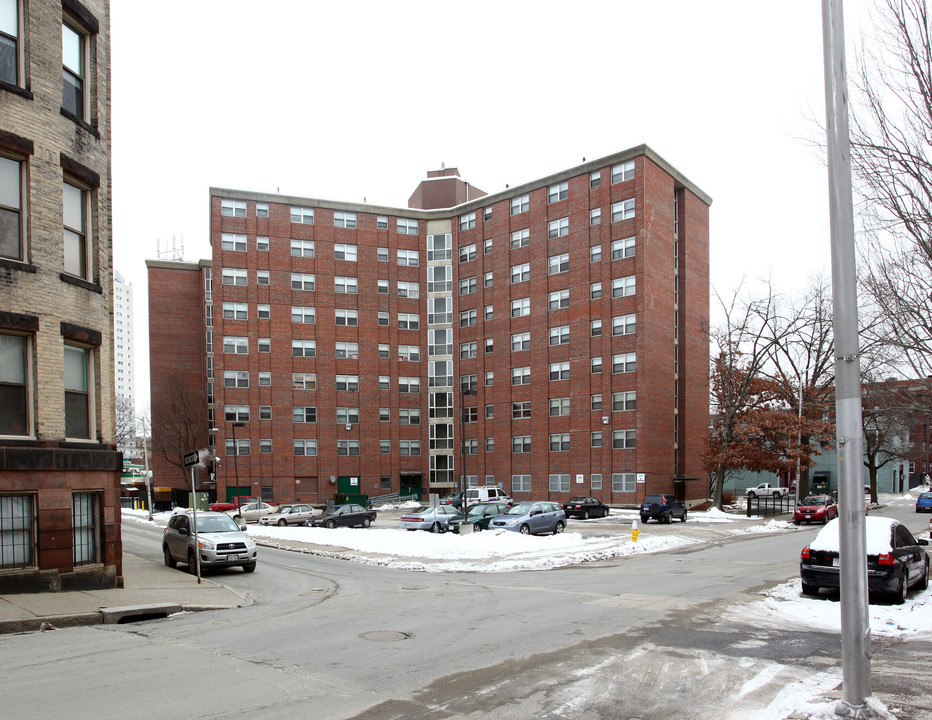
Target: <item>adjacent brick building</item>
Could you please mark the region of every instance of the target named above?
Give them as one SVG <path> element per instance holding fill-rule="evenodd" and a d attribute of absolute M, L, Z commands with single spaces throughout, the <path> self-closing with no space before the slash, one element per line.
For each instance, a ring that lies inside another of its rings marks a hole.
<path fill-rule="evenodd" d="M 14 0 L 3 5 L 0 20 L 0 592 L 114 587 L 122 583 L 119 498 L 121 458 L 114 445 L 114 398 L 111 235 L 109 2 L 102 0 Z"/>
<path fill-rule="evenodd" d="M 175 354 L 184 351 L 185 397 L 205 396 L 207 417 L 199 441 L 218 445 L 217 495 L 258 494 L 277 501 L 325 502 L 337 493 L 448 492 L 463 482 L 500 485 L 518 499 L 591 494 L 608 502 L 635 502 L 649 492 L 675 492 L 685 500 L 705 496 L 700 452 L 706 444 L 708 410 L 709 198 L 648 147 L 641 146 L 491 195 L 461 179 L 454 168 L 429 173 L 403 209 L 214 188 L 210 190 L 212 261 L 206 264 L 149 262 L 154 437 L 169 433 L 176 412 L 156 416 L 156 400 L 179 374 L 168 369 Z M 177 469 L 156 458 L 155 477 L 185 482 Z M 193 367 L 202 345 L 198 378 Z"/>

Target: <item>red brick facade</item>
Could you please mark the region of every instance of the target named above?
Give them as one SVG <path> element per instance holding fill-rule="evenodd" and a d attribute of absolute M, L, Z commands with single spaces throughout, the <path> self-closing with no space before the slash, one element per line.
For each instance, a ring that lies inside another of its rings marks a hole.
<path fill-rule="evenodd" d="M 218 497 L 237 484 L 252 495 L 262 488 L 277 501 L 332 499 L 346 477 L 358 477 L 359 492 L 374 497 L 412 484 L 425 492 L 449 492 L 463 474 L 500 485 L 519 499 L 591 494 L 608 502 L 633 503 L 648 492 L 675 491 L 687 500 L 704 496 L 700 454 L 708 429 L 708 198 L 647 147 L 642 146 L 511 189 L 440 210 L 403 209 L 211 189 L 211 211 L 214 416 L 221 467 L 216 478 Z M 171 355 L 181 345 L 173 323 L 195 324 L 187 310 L 180 312 L 182 294 L 161 282 L 150 262 L 150 298 L 176 297 L 179 302 L 150 301 L 151 345 Z M 451 234 L 450 292 L 429 293 L 433 262 L 428 255 L 428 236 Z M 432 419 L 431 392 L 450 392 L 455 411 L 449 420 Z M 429 364 L 436 359 L 452 361 L 452 386 L 434 385 Z M 452 329 L 452 354 L 433 354 L 428 331 Z M 452 325 L 431 324 L 429 302 L 452 300 Z M 244 421 L 236 439 L 249 441 L 248 455 L 225 457 L 235 420 Z M 432 450 L 432 422 L 452 429 L 450 449 Z M 452 456 L 454 472 L 432 476 L 431 452 Z M 153 417 L 166 373 L 152 358 Z M 292 341 L 316 341 L 313 357 L 296 355 Z M 316 455 L 296 455 L 294 442 L 317 441 Z M 292 222 L 292 208 L 313 210 L 313 223 Z M 398 282 L 417 283 L 418 298 L 399 296 Z M 314 323 L 292 322 L 300 308 L 314 308 Z M 358 326 L 336 321 L 341 310 L 357 312 Z M 198 306 L 204 324 L 204 288 L 196 301 L 185 293 L 183 302 Z M 529 382 L 512 383 L 515 368 L 530 368 Z M 476 452 L 461 456 L 461 438 L 477 444 Z M 403 411 L 419 410 L 419 424 L 404 422 Z M 345 376 L 358 377 L 359 391 L 344 389 Z M 406 378 L 418 378 L 420 392 L 405 392 Z M 348 428 L 337 408 L 353 408 Z M 193 336 L 185 366 L 195 367 Z M 416 235 L 399 232 L 399 224 L 418 227 Z M 461 395 L 462 383 L 475 387 L 475 395 Z M 461 405 L 477 411 L 461 422 Z M 306 241 L 304 250 L 292 251 L 293 241 Z M 314 290 L 292 288 L 308 283 L 313 274 Z M 413 253 L 399 265 L 398 251 L 409 251 Z M 344 277 L 357 291 L 343 293 Z M 410 348 L 418 348 L 418 360 L 407 359 Z"/>

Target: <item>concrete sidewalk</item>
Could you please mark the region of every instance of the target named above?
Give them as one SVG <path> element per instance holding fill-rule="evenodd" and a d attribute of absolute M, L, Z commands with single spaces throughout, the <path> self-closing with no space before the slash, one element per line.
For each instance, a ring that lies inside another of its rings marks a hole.
<path fill-rule="evenodd" d="M 178 612 L 233 608 L 247 604 L 247 600 L 230 589 L 203 578 L 199 585 L 196 576 L 123 552 L 124 587 L 117 589 L 78 591 L 50 593 L 14 594 L 0 596 L 0 634 L 82 625 L 113 624 L 123 621 L 163 617 Z"/>

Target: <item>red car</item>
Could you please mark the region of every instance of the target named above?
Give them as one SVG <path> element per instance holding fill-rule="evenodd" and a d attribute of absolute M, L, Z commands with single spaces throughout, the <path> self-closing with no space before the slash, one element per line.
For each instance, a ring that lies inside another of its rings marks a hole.
<path fill-rule="evenodd" d="M 838 508 L 834 499 L 829 495 L 813 495 L 805 498 L 797 507 L 794 513 L 793 525 L 798 525 L 802 522 L 818 522 L 825 524 L 831 520 L 838 516 Z"/>

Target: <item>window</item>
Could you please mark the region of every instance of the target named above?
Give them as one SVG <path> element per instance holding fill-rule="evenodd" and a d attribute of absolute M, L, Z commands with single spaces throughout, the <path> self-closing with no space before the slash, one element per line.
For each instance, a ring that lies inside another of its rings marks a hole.
<path fill-rule="evenodd" d="M 336 423 L 342 425 L 346 425 L 359 424 L 359 409 L 356 407 L 336 407 Z"/>
<path fill-rule="evenodd" d="M 397 234 L 418 235 L 418 220 L 414 219 L 398 218 L 397 221 Z"/>
<path fill-rule="evenodd" d="M 69 274 L 87 280 L 91 279 L 90 266 L 90 245 L 88 235 L 87 219 L 88 215 L 88 192 L 67 181 L 63 182 L 64 271 Z M 245 284 L 245 270 L 243 270 L 243 282 L 238 284 Z"/>
<path fill-rule="evenodd" d="M 413 345 L 399 345 L 398 350 L 398 357 L 399 361 L 419 362 L 420 358 L 420 347 Z"/>
<path fill-rule="evenodd" d="M 379 450 L 380 454 L 391 454 L 391 440 L 380 440 L 380 448 Z"/>
<path fill-rule="evenodd" d="M 223 341 L 223 352 L 226 354 L 248 354 L 248 337 L 230 336 L 224 336 Z"/>
<path fill-rule="evenodd" d="M 24 336 L 8 334 L 0 334 L 0 435 L 31 435 L 29 385 L 29 340 Z M 6 549 L 0 544 L 0 568 L 3 564 L 2 557 Z M 0 512 L 0 520 L 4 516 Z M 0 535 L 4 528 L 0 527 Z"/>
<path fill-rule="evenodd" d="M 312 373 L 293 373 L 292 378 L 293 390 L 316 390 L 316 374 Z M 337 375 L 337 389 L 340 389 L 339 382 L 341 377 L 348 377 Z"/>
<path fill-rule="evenodd" d="M 357 342 L 336 342 L 335 347 L 335 357 L 339 358 L 358 359 L 358 355 L 359 351 Z"/>
<path fill-rule="evenodd" d="M 399 329 L 419 330 L 419 317 L 417 314 L 409 313 L 398 313 L 398 325 Z"/>
<path fill-rule="evenodd" d="M 7 569 L 31 567 L 35 565 L 34 502 L 32 495 L 0 495 L 0 569 Z M 2 34 L 0 34 L 0 49 L 2 46 Z"/>
<path fill-rule="evenodd" d="M 601 245 L 590 246 L 590 262 L 593 263 L 601 261 L 602 252 Z"/>
<path fill-rule="evenodd" d="M 591 411 L 601 411 L 603 406 L 602 394 L 592 394 L 590 400 L 590 407 Z"/>
<path fill-rule="evenodd" d="M 427 235 L 428 246 L 427 253 L 427 260 L 431 261 L 448 260 L 452 258 L 452 234 L 448 233 L 444 234 Z"/>
<path fill-rule="evenodd" d="M 494 419 L 494 404 L 487 404 L 485 407 L 485 419 Z"/>
<path fill-rule="evenodd" d="M 18 39 L 19 35 L 19 19 L 18 4 L 17 0 L 4 0 L 0 5 L 0 81 L 13 85 L 19 85 L 19 66 L 20 52 Z M 2 555 L 0 557 L 0 567 L 3 567 Z"/>
<path fill-rule="evenodd" d="M 272 416 L 272 410 L 270 405 L 259 405 L 259 420 L 271 420 Z"/>
<path fill-rule="evenodd" d="M 516 402 L 512 402 L 512 419 L 523 419 L 531 417 L 531 405 L 530 401 L 520 401 Z"/>
<path fill-rule="evenodd" d="M 478 440 L 473 438 L 468 439 L 463 439 L 463 453 L 466 455 L 474 455 L 478 454 Z M 477 483 L 473 480 L 473 485 Z"/>
<path fill-rule="evenodd" d="M 452 267 L 445 265 L 428 267 L 428 292 L 446 292 L 452 290 Z"/>
<path fill-rule="evenodd" d="M 291 288 L 295 290 L 315 291 L 316 279 L 315 274 L 291 273 Z"/>
<path fill-rule="evenodd" d="M 257 270 L 257 274 L 256 278 L 257 282 L 257 285 L 264 285 L 266 286 L 270 285 L 270 270 Z"/>
<path fill-rule="evenodd" d="M 635 436 L 636 438 L 636 430 L 614 430 L 612 444 L 613 449 L 632 449 L 636 447 Z"/>
<path fill-rule="evenodd" d="M 477 343 L 473 340 L 472 342 L 462 343 L 460 345 L 460 359 L 477 358 Z"/>
<path fill-rule="evenodd" d="M 390 422 L 390 408 L 380 407 L 379 410 L 379 418 L 380 422 Z"/>
<path fill-rule="evenodd" d="M 493 249 L 493 239 L 488 239 L 484 241 L 483 248 L 485 254 L 490 254 Z"/>
<path fill-rule="evenodd" d="M 590 209 L 590 217 L 589 219 L 590 225 L 596 225 L 601 223 L 601 208 L 597 207 L 597 208 Z"/>
<path fill-rule="evenodd" d="M 294 456 L 317 456 L 318 446 L 316 437 L 309 439 L 294 439 Z"/>
<path fill-rule="evenodd" d="M 478 420 L 478 407 L 462 407 L 462 421 L 465 423 L 476 423 Z"/>
<path fill-rule="evenodd" d="M 236 455 L 243 456 L 247 456 L 251 455 L 250 441 L 247 437 L 246 439 L 236 439 L 234 444 L 234 439 L 225 439 L 225 455 L 230 456 Z"/>
<path fill-rule="evenodd" d="M 623 220 L 630 219 L 635 217 L 635 198 L 631 198 L 612 204 L 612 222 L 617 222 Z"/>
<path fill-rule="evenodd" d="M 72 494 L 73 561 L 75 566 L 99 563 L 101 559 L 100 554 L 100 509 L 99 504 L 100 494 L 95 492 L 85 492 Z"/>
<path fill-rule="evenodd" d="M 292 223 L 301 224 L 314 224 L 314 210 L 311 208 L 293 207 L 290 210 L 290 218 Z"/>
<path fill-rule="evenodd" d="M 616 392 L 612 394 L 612 411 L 615 412 L 619 411 L 636 410 L 636 392 L 632 391 L 626 392 Z"/>
<path fill-rule="evenodd" d="M 420 409 L 415 409 L 401 408 L 398 410 L 399 416 L 399 424 L 404 425 L 420 425 Z"/>
<path fill-rule="evenodd" d="M 224 267 L 222 270 L 222 284 L 225 285 L 246 286 L 248 279 L 246 269 Z"/>
<path fill-rule="evenodd" d="M 602 295 L 602 282 L 595 282 L 590 285 L 590 299 L 594 300 L 600 298 Z"/>
<path fill-rule="evenodd" d="M 248 306 L 246 303 L 224 302 L 222 310 L 224 320 L 225 319 L 240 320 L 244 320 L 248 319 Z"/>
<path fill-rule="evenodd" d="M 568 252 L 560 255 L 552 256 L 548 258 L 548 274 L 551 275 L 567 272 L 569 268 L 569 257 Z"/>
<path fill-rule="evenodd" d="M 483 284 L 485 288 L 491 287 L 493 283 L 493 271 L 488 272 L 484 273 Z"/>
<path fill-rule="evenodd" d="M 248 422 L 250 418 L 250 409 L 248 405 L 239 405 L 231 404 L 224 407 L 224 417 L 226 422 Z"/>
<path fill-rule="evenodd" d="M 382 230 L 388 230 L 388 216 L 377 216 L 377 229 Z M 387 255 L 386 258 L 387 261 Z"/>
<path fill-rule="evenodd" d="M 527 350 L 530 348 L 530 332 L 525 332 L 521 333 L 512 334 L 511 346 L 512 352 Z"/>
<path fill-rule="evenodd" d="M 334 277 L 334 291 L 338 294 L 357 294 L 358 290 L 358 282 L 356 277 Z M 386 280 L 385 292 L 387 293 L 388 289 Z"/>
<path fill-rule="evenodd" d="M 476 212 L 470 212 L 459 217 L 459 230 L 464 231 L 470 229 L 475 228 L 476 224 Z"/>
<path fill-rule="evenodd" d="M 494 352 L 494 338 L 486 338 L 484 346 L 486 354 Z"/>
<path fill-rule="evenodd" d="M 334 212 L 334 226 L 337 227 L 355 229 L 357 226 L 356 212 Z"/>
<path fill-rule="evenodd" d="M 477 325 L 477 311 L 473 309 L 460 312 L 460 327 L 467 327 Z"/>
<path fill-rule="evenodd" d="M 512 368 L 512 385 L 526 385 L 530 384 L 530 367 Z"/>
<path fill-rule="evenodd" d="M 527 194 L 511 199 L 511 215 L 517 215 L 528 211 L 529 207 L 529 195 Z"/>
<path fill-rule="evenodd" d="M 548 239 L 554 239 L 568 235 L 568 218 L 562 218 L 556 220 L 550 221 L 548 225 Z"/>
<path fill-rule="evenodd" d="M 85 99 L 87 95 L 85 84 L 87 69 L 86 59 L 87 51 L 87 37 L 68 23 L 62 22 L 63 69 L 63 89 L 62 108 L 73 116 L 81 120 L 86 120 Z"/>
<path fill-rule="evenodd" d="M 261 387 L 271 387 L 271 372 L 263 371 L 258 372 L 258 385 Z"/>
<path fill-rule="evenodd" d="M 350 244 L 334 243 L 334 259 L 352 262 L 357 262 L 357 246 Z"/>
<path fill-rule="evenodd" d="M 405 282 L 399 281 L 397 284 L 397 293 L 398 297 L 410 298 L 414 299 L 419 298 L 419 284 L 416 282 Z"/>
<path fill-rule="evenodd" d="M 389 251 L 387 247 L 377 247 L 377 262 L 388 262 L 389 258 Z"/>
<path fill-rule="evenodd" d="M 488 322 L 494 319 L 494 305 L 487 305 L 484 309 L 484 319 Z"/>
<path fill-rule="evenodd" d="M 598 374 L 602 373 L 602 369 L 603 365 L 601 356 L 597 356 L 590 359 L 590 370 L 591 374 Z"/>
<path fill-rule="evenodd" d="M 475 277 L 461 279 L 459 285 L 459 294 L 461 295 L 475 294 L 477 287 L 477 282 Z"/>
<path fill-rule="evenodd" d="M 552 310 L 564 309 L 569 307 L 569 290 L 562 290 L 549 293 L 549 309 Z"/>
<path fill-rule="evenodd" d="M 619 493 L 634 493 L 636 489 L 636 473 L 612 473 L 612 491 Z"/>
<path fill-rule="evenodd" d="M 231 370 L 233 371 L 224 371 L 224 375 L 223 386 L 226 388 L 249 388 L 249 375 L 248 371 Z"/>
<path fill-rule="evenodd" d="M 66 437 L 73 438 L 90 438 L 93 425 L 93 415 L 92 390 L 94 386 L 92 365 L 93 351 L 89 348 L 66 344 L 64 348 L 65 425 Z"/>
<path fill-rule="evenodd" d="M 602 431 L 593 431 L 590 435 L 590 446 L 593 448 L 602 448 Z"/>
<path fill-rule="evenodd" d="M 630 237 L 621 239 L 612 242 L 612 260 L 614 260 L 631 257 L 635 256 L 635 237 Z"/>
<path fill-rule="evenodd" d="M 512 475 L 512 493 L 524 492 L 529 493 L 531 492 L 531 475 L 522 475 Z"/>
<path fill-rule="evenodd" d="M 268 203 L 262 202 L 256 202 L 256 217 L 263 218 L 269 218 L 269 212 Z"/>
<path fill-rule="evenodd" d="M 529 229 L 523 229 L 511 233 L 511 249 L 516 249 L 528 246 L 529 244 Z"/>
<path fill-rule="evenodd" d="M 551 474 L 549 477 L 549 488 L 551 492 L 561 492 L 568 493 L 570 490 L 570 474 Z"/>
<path fill-rule="evenodd" d="M 397 250 L 397 264 L 400 266 L 404 266 L 417 267 L 419 264 L 419 252 L 416 250 Z"/>
<path fill-rule="evenodd" d="M 306 406 L 295 406 L 293 409 L 293 423 L 317 423 L 317 411 L 316 407 Z"/>
<path fill-rule="evenodd" d="M 461 393 L 474 392 L 477 390 L 477 374 L 467 374 L 465 375 L 461 375 L 459 380 L 460 384 Z"/>
<path fill-rule="evenodd" d="M 636 321 L 634 313 L 627 315 L 612 318 L 612 335 L 615 336 L 635 333 L 636 325 Z"/>
<path fill-rule="evenodd" d="M 558 380 L 564 380 L 569 378 L 569 362 L 558 362 L 556 363 L 551 363 L 550 366 L 549 378 L 551 381 Z"/>
<path fill-rule="evenodd" d="M 595 188 L 600 187 L 601 183 L 601 171 L 597 171 L 590 172 L 590 179 L 589 184 L 590 188 Z"/>
<path fill-rule="evenodd" d="M 590 326 L 590 337 L 596 337 L 601 336 L 602 332 L 602 319 L 598 319 L 591 321 Z"/>
<path fill-rule="evenodd" d="M 612 167 L 612 184 L 633 179 L 635 175 L 635 162 L 632 160 L 617 164 Z"/>
<path fill-rule="evenodd" d="M 420 378 L 416 377 L 399 377 L 398 379 L 399 393 L 420 393 Z"/>
<path fill-rule="evenodd" d="M 265 236 L 257 236 L 256 241 L 256 247 L 257 251 L 261 251 L 268 252 L 270 247 L 269 242 L 269 238 Z"/>
<path fill-rule="evenodd" d="M 260 454 L 268 454 L 272 453 L 272 439 L 259 439 L 260 447 L 259 445 Z"/>
<path fill-rule="evenodd" d="M 569 344 L 569 326 L 559 326 L 561 327 L 549 328 L 549 345 L 553 346 L 556 345 Z"/>
<path fill-rule="evenodd" d="M 459 255 L 459 261 L 461 263 L 475 260 L 476 256 L 476 244 L 471 244 L 460 248 Z"/>
<path fill-rule="evenodd" d="M 531 443 L 531 437 L 527 434 L 522 436 L 512 436 L 512 452 L 518 454 L 530 453 Z"/>
<path fill-rule="evenodd" d="M 16 260 L 24 259 L 23 237 L 25 237 L 22 219 L 23 173 L 23 162 L 0 156 L 0 256 Z M 2 18 L 0 18 L 0 74 L 3 70 L 4 60 L 2 51 L 5 38 L 3 32 Z"/>
<path fill-rule="evenodd" d="M 568 198 L 568 182 L 562 182 L 550 186 L 548 192 L 548 203 L 554 203 Z"/>
<path fill-rule="evenodd" d="M 627 353 L 613 356 L 612 373 L 621 373 L 634 372 L 636 369 L 636 353 Z"/>
<path fill-rule="evenodd" d="M 299 324 L 315 324 L 316 320 L 316 312 L 314 307 L 296 306 L 292 306 L 291 311 L 291 322 Z"/>
<path fill-rule="evenodd" d="M 550 436 L 550 451 L 556 451 L 560 452 L 569 450 L 569 433 L 552 433 Z"/>
<path fill-rule="evenodd" d="M 590 486 L 592 490 L 602 490 L 602 473 L 593 473 L 590 478 Z"/>
<path fill-rule="evenodd" d="M 377 322 L 378 326 L 388 327 L 390 323 L 390 316 L 388 312 L 380 311 L 377 316 Z"/>
<path fill-rule="evenodd" d="M 612 298 L 631 296 L 635 294 L 636 290 L 636 280 L 635 276 L 626 276 L 628 277 L 619 278 L 612 280 Z"/>
<path fill-rule="evenodd" d="M 530 276 L 530 263 L 524 263 L 517 265 L 511 267 L 511 280 L 512 284 L 528 281 Z"/>
<path fill-rule="evenodd" d="M 399 454 L 402 456 L 420 456 L 421 452 L 421 444 L 419 440 L 401 440 L 399 443 Z"/>
<path fill-rule="evenodd" d="M 247 249 L 247 239 L 246 235 L 227 233 L 222 233 L 221 240 L 222 250 L 227 251 L 245 252 Z"/>
<path fill-rule="evenodd" d="M 292 355 L 295 357 L 316 357 L 316 340 L 298 340 L 292 340 Z"/>
<path fill-rule="evenodd" d="M 483 218 L 484 222 L 489 222 L 492 218 L 492 207 L 490 206 L 483 209 Z"/>
<path fill-rule="evenodd" d="M 300 240 L 292 239 L 290 244 L 291 248 L 290 255 L 296 257 L 302 257 L 311 258 L 315 257 L 315 245 L 313 240 Z"/>
<path fill-rule="evenodd" d="M 570 398 L 566 397 L 567 398 L 553 398 L 549 400 L 549 414 L 551 417 L 560 416 L 568 416 L 570 413 Z"/>
<path fill-rule="evenodd" d="M 511 317 L 529 316 L 530 312 L 530 298 L 522 298 L 511 301 Z"/>
<path fill-rule="evenodd" d="M 486 371 L 484 376 L 485 386 L 489 387 L 494 385 L 494 371 Z"/>

